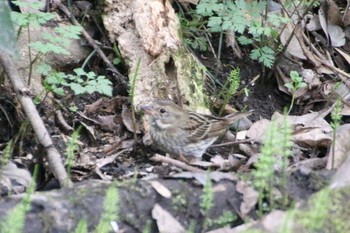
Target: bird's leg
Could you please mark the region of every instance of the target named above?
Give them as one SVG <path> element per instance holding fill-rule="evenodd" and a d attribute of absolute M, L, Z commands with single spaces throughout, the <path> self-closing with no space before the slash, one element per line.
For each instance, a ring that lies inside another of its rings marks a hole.
<path fill-rule="evenodd" d="M 179 158 L 179 160 L 188 164 L 190 164 L 190 162 L 184 155 L 180 154 L 178 158 Z"/>

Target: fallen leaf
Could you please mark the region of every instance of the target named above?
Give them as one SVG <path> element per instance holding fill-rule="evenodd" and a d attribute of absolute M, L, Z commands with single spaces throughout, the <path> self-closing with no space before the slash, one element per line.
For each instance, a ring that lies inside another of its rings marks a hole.
<path fill-rule="evenodd" d="M 268 126 L 270 122 L 270 121 L 266 119 L 262 119 L 254 123 L 253 124 L 247 132 L 247 137 L 254 140 L 255 142 L 262 143 L 263 141 L 264 135 Z"/>
<path fill-rule="evenodd" d="M 32 180 L 31 174 L 26 170 L 24 169 L 18 168 L 17 165 L 12 162 L 9 162 L 9 163 L 2 167 L 0 171 L 0 178 L 3 179 L 7 178 L 11 180 L 15 181 L 15 183 L 19 184 L 24 187 L 27 188 L 31 182 Z"/>
<path fill-rule="evenodd" d="M 335 140 L 330 147 L 327 164 L 326 168 L 329 169 L 334 169 L 339 167 L 343 161 L 345 161 L 349 156 L 350 158 L 350 124 L 346 124 L 341 126 L 337 129 L 336 134 Z M 334 151 L 333 149 L 334 146 Z"/>
<path fill-rule="evenodd" d="M 132 114 L 132 112 L 124 105 L 123 104 L 122 115 L 121 113 L 123 123 L 126 128 L 131 132 L 138 134 L 142 133 L 141 132 L 139 123 L 136 120 Z"/>
<path fill-rule="evenodd" d="M 150 181 L 151 186 L 156 190 L 158 194 L 159 194 L 165 198 L 171 198 L 172 195 L 169 189 L 158 181 L 154 180 L 152 181 Z"/>
<path fill-rule="evenodd" d="M 307 59 L 303 51 L 297 38 L 293 35 L 287 47 L 286 53 L 287 52 L 293 56 L 303 60 L 305 60 Z M 280 35 L 281 44 L 285 46 L 287 43 L 288 38 L 291 36 L 292 32 L 287 26 L 282 32 Z M 293 32 L 296 33 L 296 31 Z"/>
<path fill-rule="evenodd" d="M 236 185 L 236 190 L 243 195 L 243 200 L 240 206 L 240 213 L 242 217 L 245 217 L 250 211 L 254 209 L 257 203 L 259 195 L 260 194 L 246 182 L 244 181 L 238 181 Z"/>
<path fill-rule="evenodd" d="M 321 27 L 319 17 L 318 15 L 313 15 L 312 17 L 306 25 L 307 30 L 312 31 L 316 31 L 320 29 L 321 29 Z"/>
<path fill-rule="evenodd" d="M 99 115 L 98 114 L 97 119 L 99 123 L 101 128 L 106 131 L 111 132 L 120 132 L 120 125 L 116 124 L 115 121 L 116 115 L 112 115 L 104 116 Z"/>
<path fill-rule="evenodd" d="M 300 116 L 287 116 L 287 120 L 292 126 L 294 130 L 293 135 L 293 141 L 299 145 L 307 147 L 313 147 L 311 148 L 322 147 L 327 147 L 331 144 L 332 138 L 331 134 L 333 130 L 327 121 L 320 117 L 318 112 L 314 112 Z M 276 111 L 271 118 L 277 120 L 277 124 L 280 125 L 284 120 L 284 116 Z"/>
<path fill-rule="evenodd" d="M 275 233 L 280 232 L 280 231 L 276 229 L 281 229 L 281 228 L 286 222 L 285 218 L 286 214 L 286 212 L 279 210 L 274 210 L 263 218 L 262 222 L 261 222 L 266 232 L 270 232 L 272 233 L 277 232 Z M 292 224 L 290 222 L 289 220 L 288 224 Z M 286 228 L 289 229 L 294 229 L 292 228 Z"/>
<path fill-rule="evenodd" d="M 167 211 L 158 204 L 155 204 L 152 210 L 152 216 L 156 221 L 158 229 L 158 232 L 163 233 L 185 233 L 186 231 L 182 225 Z"/>

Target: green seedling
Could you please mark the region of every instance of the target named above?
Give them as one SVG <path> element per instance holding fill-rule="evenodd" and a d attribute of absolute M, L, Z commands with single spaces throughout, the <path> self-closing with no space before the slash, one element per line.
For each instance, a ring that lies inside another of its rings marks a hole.
<path fill-rule="evenodd" d="M 292 95 L 292 98 L 289 109 L 287 113 L 288 114 L 290 113 L 294 105 L 295 99 L 295 94 L 298 90 L 307 86 L 306 82 L 304 82 L 302 77 L 295 71 L 291 71 L 290 74 L 291 82 L 285 84 L 284 86 L 288 88 Z"/>

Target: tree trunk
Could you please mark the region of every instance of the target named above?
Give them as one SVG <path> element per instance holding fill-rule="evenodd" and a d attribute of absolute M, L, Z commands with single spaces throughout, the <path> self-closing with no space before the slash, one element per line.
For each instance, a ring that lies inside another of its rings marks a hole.
<path fill-rule="evenodd" d="M 183 45 L 180 35 L 180 26 L 178 18 L 169 0 L 150 0 L 146 1 L 142 0 L 107 0 L 105 3 L 105 14 L 103 17 L 104 25 L 109 34 L 111 41 L 117 43 L 124 59 L 129 67 L 129 79 L 131 80 L 136 77 L 134 88 L 133 104 L 136 109 L 141 105 L 147 103 L 155 98 L 169 98 L 182 105 L 188 105 L 191 110 L 204 112 L 205 96 L 203 90 L 205 74 L 204 70 L 196 58 L 190 53 L 186 49 Z"/>

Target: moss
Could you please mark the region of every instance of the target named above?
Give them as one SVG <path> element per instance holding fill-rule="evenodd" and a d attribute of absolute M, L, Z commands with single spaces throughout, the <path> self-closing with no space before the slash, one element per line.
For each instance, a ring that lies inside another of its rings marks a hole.
<path fill-rule="evenodd" d="M 186 195 L 183 193 L 174 192 L 172 196 L 172 206 L 175 211 L 185 210 L 187 206 L 188 202 L 187 203 Z"/>
<path fill-rule="evenodd" d="M 348 189 L 336 190 L 324 189 L 316 194 L 315 196 L 310 199 L 309 204 L 310 208 L 306 210 L 300 210 L 296 212 L 295 218 L 300 225 L 307 231 L 303 232 L 330 232 L 335 233 L 350 232 L 350 224 L 348 220 L 348 217 L 350 213 L 350 203 L 348 202 L 350 194 L 350 188 L 346 188 Z"/>
<path fill-rule="evenodd" d="M 196 111 L 201 112 L 205 109 L 206 103 L 206 95 L 204 91 L 205 71 L 205 67 L 195 60 L 193 56 L 185 51 L 184 47 L 173 54 L 173 59 L 175 64 L 176 70 L 176 74 L 179 92 L 183 95 L 182 97 L 188 101 L 190 109 Z"/>

